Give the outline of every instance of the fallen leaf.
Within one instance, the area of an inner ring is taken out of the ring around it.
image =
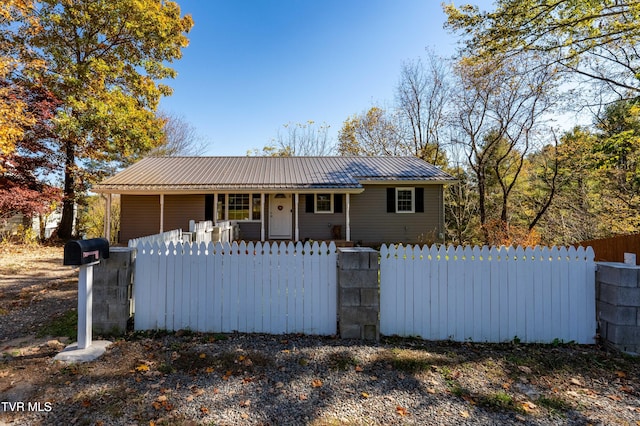
[[[229,379],[232,375],[233,374],[231,370],[229,370],[224,374],[226,375],[223,375],[222,379],[226,381],[229,380]]]
[[[149,366],[145,364],[140,364],[134,369],[138,372],[144,372],[149,371]]]
[[[396,413],[401,416],[406,416],[408,413],[407,409],[403,407],[399,406],[396,406]]]
[[[206,354],[204,353],[200,353],[199,356],[200,359],[204,359],[206,358]]]
[[[464,400],[470,404],[472,405],[476,405],[477,403],[475,399],[472,396],[464,394],[465,395],[462,395],[463,400]]]
[[[357,372],[361,372],[365,370],[360,366],[358,365],[355,366],[355,371]]]
[[[368,393],[364,392],[362,392],[361,395],[364,399],[365,397],[365,399],[370,397],[370,395]]]
[[[167,401],[167,396],[165,395],[159,395],[156,400],[157,401],[162,403],[163,402]]]
[[[571,378],[570,381],[570,383],[578,386],[582,386],[582,383],[579,379],[575,378]]]
[[[622,371],[616,371],[615,373],[618,378],[624,378],[626,377],[626,373]]]
[[[213,372],[214,370],[214,368],[212,367],[207,367],[205,371],[205,372],[209,374]]]
[[[90,400],[89,400],[86,399],[82,401],[82,406],[85,407],[90,407],[92,405]]]
[[[436,394],[436,389],[434,388],[427,388],[427,392],[430,394]]]
[[[616,395],[611,394],[606,396],[612,400],[617,401],[621,401],[622,399],[621,397]]]
[[[203,406],[204,407],[200,407],[200,412],[203,414],[207,414],[209,413],[209,409],[208,408]]]
[[[525,412],[529,413],[530,412],[534,410],[534,409],[538,407],[533,403],[529,401],[528,401],[521,403],[521,406]]]
[[[284,387],[284,383],[282,382],[277,382],[275,386],[276,389],[280,389],[280,388]]]
[[[319,379],[314,379],[312,382],[312,387],[317,388],[322,386],[323,384],[323,382]]]
[[[246,413],[242,413],[241,415],[241,419],[242,418],[245,420],[249,418],[249,415]]]
[[[464,410],[460,412],[460,416],[466,419],[467,418],[471,417],[470,416],[469,412],[465,410]]]
[[[194,388],[192,391],[195,396],[199,396],[204,394],[205,392],[205,390],[201,388]]]
[[[625,386],[627,385],[620,387],[620,391],[627,393],[633,393],[634,389],[630,386]]]
[[[240,404],[241,407],[248,407],[252,404],[251,403],[250,399],[248,399],[241,401]]]
[[[307,400],[308,398],[309,397],[305,394],[300,394],[299,397],[300,400]]]
[[[532,374],[532,369],[527,366],[518,366],[518,369],[522,372],[526,374]]]
[[[245,360],[246,356],[242,355],[241,354],[238,358],[238,361],[241,362],[244,360]]]

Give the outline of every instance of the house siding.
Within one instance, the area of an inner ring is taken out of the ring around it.
[[[365,185],[363,193],[351,196],[350,210],[351,222],[351,240],[365,245],[376,245],[382,243],[429,243],[441,240],[440,235],[444,229],[442,185],[394,185],[390,181],[388,185]],[[387,187],[419,187],[424,188],[424,213],[387,213]]]
[[[346,238],[346,221],[345,212],[344,195],[336,193],[335,197],[339,196],[343,198],[343,213],[307,213],[305,208],[306,204],[306,197],[314,195],[300,195],[299,208],[299,219],[300,223],[299,227],[300,237],[301,240],[311,239],[314,240],[333,240],[332,231],[333,226],[342,226],[342,232],[341,239]]]
[[[126,244],[129,239],[136,238],[142,236],[157,234],[160,228],[160,199],[159,195],[123,195],[121,197],[121,225],[118,243]]]
[[[176,229],[181,229],[184,231],[189,231],[189,221],[194,220],[197,222],[204,220],[205,214],[205,195],[198,194],[194,195],[165,195],[164,200],[164,223],[163,230],[166,231]]]

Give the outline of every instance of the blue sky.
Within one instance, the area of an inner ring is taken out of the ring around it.
[[[196,24],[189,35],[190,46],[184,50],[182,59],[173,64],[179,76],[167,83],[175,90],[173,95],[161,101],[160,110],[184,117],[208,143],[205,155],[246,155],[247,151],[268,145],[285,123],[303,123],[309,120],[330,125],[330,136],[335,139],[342,124],[350,115],[362,112],[375,104],[383,105],[392,103],[403,61],[424,57],[426,47],[447,56],[455,51],[456,39],[442,28],[445,19],[440,0],[277,0],[177,0],[184,14],[191,14]],[[472,2],[486,9],[492,2],[484,0]]]

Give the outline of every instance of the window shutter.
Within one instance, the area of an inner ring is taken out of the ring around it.
[[[334,199],[334,213],[342,213],[343,211],[343,198],[342,194],[335,194],[333,195]]]
[[[424,200],[424,188],[418,187],[416,188],[415,189],[415,212],[418,213],[422,213],[425,211]]]
[[[205,197],[205,205],[204,220],[206,221],[210,221],[208,220],[214,221],[213,213],[214,205],[214,195],[212,194],[206,194]]]
[[[387,213],[395,213],[396,211],[396,203],[395,188],[387,188]]]
[[[306,213],[314,213],[314,198],[315,198],[314,194],[306,194],[305,197],[305,201],[306,207],[305,209]]]

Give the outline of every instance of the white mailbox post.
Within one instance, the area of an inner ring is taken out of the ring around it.
[[[101,259],[109,258],[109,245],[108,240],[101,238],[70,241],[65,244],[63,265],[79,266],[78,291],[78,322],[77,345],[72,345],[59,354],[56,358],[68,361],[83,361],[95,358],[95,353],[90,353],[88,359],[84,352],[92,349],[92,340],[93,266],[99,263]],[[101,342],[99,351],[103,352],[109,342]]]

